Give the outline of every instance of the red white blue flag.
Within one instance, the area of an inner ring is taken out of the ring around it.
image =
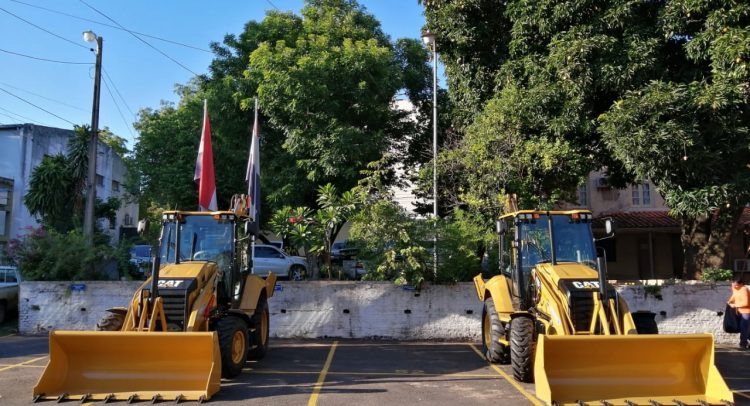
[[[194,180],[199,182],[199,209],[202,211],[217,211],[217,197],[215,184],[214,167],[212,149],[210,124],[207,109],[207,101],[204,99],[204,112],[201,139],[199,147],[194,176]]]
[[[260,201],[261,197],[260,190],[260,166],[259,139],[258,102],[257,98],[255,99],[254,122],[252,133],[250,150],[246,175],[246,180],[248,183],[248,215],[254,223],[259,224],[260,220]]]

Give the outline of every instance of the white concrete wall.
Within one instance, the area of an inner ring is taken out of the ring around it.
[[[472,282],[449,286],[428,286],[420,292],[410,291],[386,282],[283,282],[279,283],[280,288],[269,301],[271,316],[271,336],[281,338],[308,338],[331,337],[358,338],[385,338],[407,340],[480,340],[481,303],[477,300]],[[91,330],[107,308],[127,305],[140,282],[98,282],[85,282],[86,291],[71,291],[69,282],[22,282],[20,292],[21,298],[19,327],[21,334],[45,334],[52,329]],[[723,311],[730,291],[729,283],[707,284],[694,282],[662,286],[659,293],[661,300],[646,294],[642,285],[621,285],[616,288],[626,299],[632,311],[647,310],[655,312],[660,332],[666,334],[713,333],[718,343],[737,345],[738,336],[723,333],[721,329],[723,319],[718,313]]]

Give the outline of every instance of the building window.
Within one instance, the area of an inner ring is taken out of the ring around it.
[[[125,214],[124,217],[123,224],[127,226],[131,226],[133,224],[133,220],[131,216],[129,214]]]
[[[588,186],[586,182],[578,187],[578,204],[582,207],[588,207],[589,205],[588,192]]]
[[[96,174],[96,185],[98,186],[102,186],[103,188],[104,179],[105,178],[101,175]]]
[[[6,225],[7,211],[3,210],[0,210],[0,237],[4,237],[7,236],[6,231]]]
[[[0,187],[0,206],[7,206],[9,203],[10,196],[10,192],[7,188]]]
[[[118,181],[114,181],[113,179],[112,184],[112,191],[115,192],[119,192],[120,190],[120,184]]]
[[[651,205],[651,196],[650,185],[647,180],[640,183],[631,186],[632,200],[632,205],[638,207],[647,207]]]

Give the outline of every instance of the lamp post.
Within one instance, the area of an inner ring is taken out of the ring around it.
[[[96,168],[97,148],[99,113],[100,91],[102,56],[103,39],[91,31],[85,31],[82,38],[87,42],[96,42],[96,60],[95,69],[92,114],[89,144],[88,149],[88,170],[86,200],[84,215],[84,235],[89,246],[93,246],[94,215],[94,211],[96,196]]]
[[[435,223],[437,226],[438,214],[438,202],[437,165],[437,128],[438,124],[437,105],[437,57],[436,40],[435,35],[426,29],[421,35],[423,42],[431,48],[433,64],[433,215]],[[437,265],[438,261],[437,246],[437,227],[435,226],[433,238],[433,276],[437,279]]]

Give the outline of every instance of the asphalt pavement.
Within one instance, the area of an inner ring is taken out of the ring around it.
[[[534,395],[534,385],[515,382],[509,365],[489,365],[480,354],[480,345],[475,343],[401,342],[346,340],[316,340],[312,341],[272,340],[268,355],[263,361],[248,363],[244,372],[236,379],[222,381],[222,389],[209,403],[217,405],[353,405],[474,405],[484,404],[519,405],[543,405]],[[32,389],[47,363],[47,337],[0,336],[0,405],[30,405]],[[734,390],[736,406],[750,406],[750,352],[720,347],[716,352],[716,363],[728,385]],[[40,404],[53,404],[49,401]]]

